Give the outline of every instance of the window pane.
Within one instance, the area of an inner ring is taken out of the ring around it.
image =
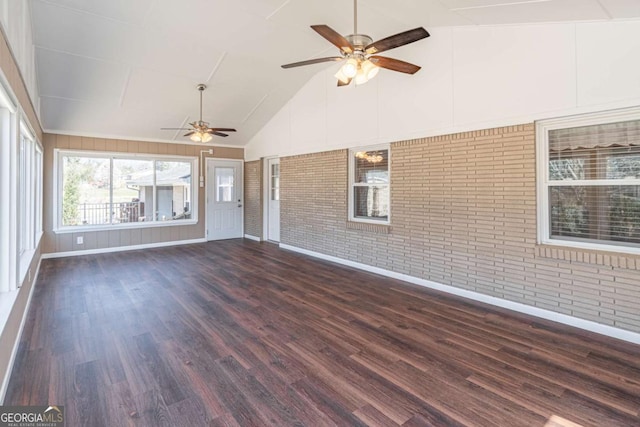
[[[27,226],[26,222],[27,216],[27,203],[28,197],[27,193],[28,179],[27,157],[28,153],[28,140],[21,134],[20,140],[19,169],[18,208],[19,228],[18,251],[20,255],[24,253],[28,246],[27,237]]]
[[[191,219],[191,176],[192,174],[190,162],[169,161],[156,161],[156,193],[157,209],[156,220],[161,221]]]
[[[110,163],[108,159],[64,156],[63,163],[62,225],[94,225],[110,223],[111,214],[110,207]]]
[[[234,175],[235,169],[231,167],[216,167],[215,170],[216,196],[216,202],[233,202],[235,198]]]
[[[380,220],[386,221],[388,219],[389,211],[389,187],[373,185],[374,186],[358,186],[354,187],[354,216],[358,218]]]
[[[354,181],[356,183],[381,184],[389,184],[388,159],[388,150],[377,150],[375,151],[363,151],[354,153],[355,168]]]
[[[569,237],[581,240],[593,241],[622,242],[634,244],[640,244],[640,186],[555,186],[550,188],[551,238]]]
[[[152,216],[148,216],[153,212],[153,161],[145,160],[113,159],[113,198],[112,221],[114,224],[123,223],[149,221],[153,220]]]
[[[603,180],[640,179],[640,120],[553,130],[549,131],[549,179],[553,181],[564,180]]]
[[[273,164],[271,167],[271,200],[275,201],[279,201],[279,164]]]

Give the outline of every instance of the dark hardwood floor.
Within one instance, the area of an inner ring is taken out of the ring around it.
[[[408,426],[640,426],[640,347],[566,327],[432,292],[422,288],[288,252],[270,244],[237,240],[213,243],[43,261],[4,405],[65,405],[68,426],[320,426],[401,425]]]

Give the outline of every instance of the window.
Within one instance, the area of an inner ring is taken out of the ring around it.
[[[543,243],[553,243],[595,249],[604,249],[640,253],[640,110],[634,109],[540,122],[538,128],[539,188],[539,240]]]
[[[350,190],[349,194],[349,220],[356,221],[388,224],[390,219],[389,148],[386,146],[379,148],[356,150],[350,150],[349,159]]]
[[[24,277],[26,273],[42,233],[42,151],[25,123],[21,121],[20,125],[18,155],[18,203],[17,207],[18,229],[18,256],[20,260],[20,278]]]
[[[66,228],[89,227],[138,226],[177,223],[186,220],[197,220],[193,202],[194,190],[192,184],[192,177],[194,172],[195,158],[167,158],[131,157],[102,153],[72,152],[56,151],[56,162],[58,169],[58,183],[57,230]]]

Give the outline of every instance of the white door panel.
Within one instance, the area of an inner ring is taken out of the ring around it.
[[[243,212],[242,181],[242,161],[207,159],[207,240],[218,240],[243,237]]]

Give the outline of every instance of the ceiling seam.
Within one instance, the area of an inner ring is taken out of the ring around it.
[[[216,73],[224,60],[226,57],[228,53],[227,51],[223,51],[222,55],[220,57],[214,66],[206,81],[208,83],[209,83]]]
[[[127,73],[123,87],[123,89],[120,96],[119,105],[122,109],[124,103],[124,99],[130,82],[132,72],[132,68],[130,66],[127,71]]]
[[[42,3],[47,4],[50,6],[78,13],[78,14],[82,14],[97,17],[106,20],[110,21],[127,26],[136,27],[132,22],[123,21],[113,18],[95,13],[90,12],[80,9],[74,8],[69,6],[63,5],[46,0],[38,0]]]
[[[613,20],[614,18],[613,16],[606,7],[602,4],[601,0],[596,0],[596,4],[597,3],[608,18],[609,20]]]
[[[250,111],[247,115],[242,121],[243,124],[251,117],[263,102],[268,98],[269,94],[268,93],[264,95],[258,102]]]
[[[278,7],[271,13],[265,17],[265,20],[269,20],[279,12],[279,11],[290,3],[290,0],[286,0],[283,4]]]

